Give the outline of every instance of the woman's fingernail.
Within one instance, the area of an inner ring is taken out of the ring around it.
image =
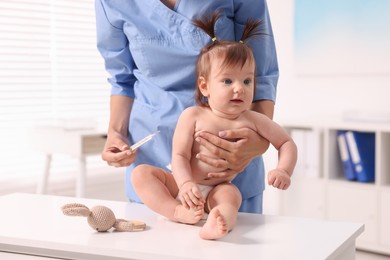
[[[227,134],[226,133],[225,131],[220,131],[218,135],[220,136],[218,137],[223,137]]]
[[[200,142],[201,141],[199,137],[195,138],[196,143],[197,142]]]

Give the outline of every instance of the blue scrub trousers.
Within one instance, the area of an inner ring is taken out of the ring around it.
[[[239,209],[240,212],[253,213],[255,213],[262,214],[263,200],[263,193],[260,193],[259,195],[243,200],[240,208]]]

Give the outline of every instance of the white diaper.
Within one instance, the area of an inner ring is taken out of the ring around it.
[[[215,186],[206,185],[198,184],[198,186],[204,198],[207,199],[207,197],[209,193],[214,187]]]

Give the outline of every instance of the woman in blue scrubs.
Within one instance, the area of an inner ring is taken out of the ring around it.
[[[141,202],[131,186],[130,175],[136,165],[147,164],[163,168],[171,163],[172,137],[178,117],[184,109],[195,104],[193,96],[196,84],[195,65],[200,50],[210,42],[210,37],[196,26],[192,24],[192,19],[219,10],[221,17],[215,26],[216,33],[221,39],[233,41],[241,37],[244,24],[248,18],[261,19],[264,25],[262,29],[267,35],[256,39],[253,49],[256,60],[257,72],[256,79],[257,85],[252,109],[272,118],[278,77],[278,67],[275,47],[266,0],[222,0],[218,1],[202,0],[137,0],[128,1],[107,0],[96,0],[97,38],[99,51],[104,59],[106,68],[110,75],[109,81],[112,87],[110,102],[110,119],[105,147],[101,157],[110,165],[117,167],[126,167],[126,194],[131,201]],[[260,155],[267,150],[269,143],[250,129],[227,129],[216,136],[204,133],[200,142],[220,159],[213,159],[200,154],[199,159],[212,165],[224,166],[228,171],[208,174],[212,179],[241,172],[232,182],[241,190],[243,201],[240,212],[262,213],[262,196],[264,188],[264,166]],[[152,140],[134,151],[130,150],[129,145],[156,131],[161,131]]]

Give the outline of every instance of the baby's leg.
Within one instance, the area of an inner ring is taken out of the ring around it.
[[[186,209],[176,198],[178,192],[178,188],[172,174],[160,168],[148,165],[139,165],[132,172],[131,180],[134,188],[138,196],[140,197],[144,204],[154,211],[166,217],[171,220],[183,223],[192,224],[197,223],[202,218],[204,211],[203,207],[199,207],[195,209]]]
[[[241,204],[242,199],[239,191],[237,187],[230,183],[224,183],[216,186],[209,194],[207,201],[210,208],[210,212],[206,222],[200,231],[200,237],[204,239],[217,239],[222,237],[226,235],[235,225],[237,220],[238,210]]]

